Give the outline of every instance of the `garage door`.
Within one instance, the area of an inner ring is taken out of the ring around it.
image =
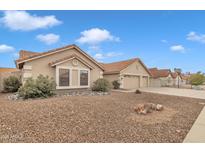
[[[140,80],[139,76],[125,76],[123,80],[123,88],[126,89],[138,89],[139,87],[139,82]]]
[[[148,77],[142,77],[142,87],[148,87]]]

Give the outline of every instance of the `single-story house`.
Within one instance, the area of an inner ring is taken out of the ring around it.
[[[56,89],[64,89],[89,88],[93,82],[100,78],[103,78],[103,73],[104,69],[102,65],[95,60],[90,56],[75,45],[69,45],[64,47],[55,49],[40,53],[33,52],[22,50],[24,51],[20,51],[20,59],[16,60],[16,64],[17,68],[21,70],[22,74],[22,82],[24,83],[26,79],[30,77],[35,78],[41,74],[45,76],[52,77],[56,82]]]
[[[111,82],[115,80],[117,80],[120,84],[120,88],[125,89],[137,89],[143,87],[148,87],[151,74],[143,62],[138,58],[134,58],[129,60],[116,62],[110,63],[103,63],[102,65],[104,68],[105,69],[103,75],[104,78]]]
[[[89,88],[92,86],[93,82],[100,78],[105,78],[109,81],[118,80],[121,84],[121,88],[128,89],[136,89],[140,87],[145,87],[149,86],[149,79],[151,75],[149,71],[140,59],[135,58],[135,59],[107,64],[103,64],[98,62],[85,52],[75,45],[69,45],[64,47],[55,49],[40,53],[36,52],[25,51],[25,50],[20,51],[20,55],[19,59],[15,61],[16,63],[16,67],[21,70],[22,76],[22,82],[24,83],[26,79],[30,77],[35,78],[40,74],[54,78],[56,82],[56,89],[74,89]]]
[[[150,68],[149,70],[152,75],[152,76],[150,80],[150,86],[153,87],[158,87],[169,86],[173,86],[173,77],[170,69],[162,69],[154,68]]]
[[[183,84],[184,84],[182,78],[182,76],[176,72],[172,72],[173,82],[173,86],[179,86]]]
[[[182,80],[181,81],[183,85],[188,84],[189,84],[189,77],[191,76],[184,74],[180,74]]]
[[[171,72],[171,70],[169,69],[162,69],[154,68],[150,68],[149,70],[152,75],[150,82],[150,86],[155,87],[164,87],[162,86],[176,87],[178,86],[187,84],[187,82],[188,78],[183,74],[182,73],[180,74],[176,72]]]

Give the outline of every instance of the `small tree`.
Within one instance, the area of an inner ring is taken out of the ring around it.
[[[4,79],[3,82],[4,92],[17,92],[19,88],[21,85],[20,79],[18,77],[14,76],[9,76],[9,77]]]
[[[115,89],[119,89],[120,88],[120,84],[118,80],[114,80],[112,83],[112,84],[114,88]]]
[[[189,81],[191,85],[196,85],[194,86],[201,85],[205,82],[205,76],[203,74],[199,73],[195,74],[194,74],[190,76]]]
[[[95,91],[99,91],[106,92],[110,90],[111,86],[109,82],[110,81],[108,81],[105,79],[99,79],[95,81],[92,87],[92,90]]]

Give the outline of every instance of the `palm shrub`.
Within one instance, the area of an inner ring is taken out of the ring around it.
[[[17,92],[20,86],[21,86],[21,82],[19,78],[15,76],[9,76],[9,77],[4,79],[3,82],[4,93],[5,92]]]
[[[105,79],[98,79],[93,83],[92,90],[95,91],[108,92],[110,90],[111,86],[109,82],[110,81],[108,81]]]
[[[45,98],[51,96],[55,94],[55,83],[53,79],[51,77],[51,79],[47,76],[39,75],[37,78],[37,79],[28,78],[24,84],[24,85],[19,88],[18,92],[20,97],[25,98],[23,99],[33,98],[37,98],[41,97]]]
[[[114,80],[112,83],[112,84],[114,88],[115,89],[119,89],[120,88],[120,84],[118,80]]]

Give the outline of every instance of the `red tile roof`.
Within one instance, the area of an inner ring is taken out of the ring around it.
[[[168,77],[171,73],[170,69],[164,69],[150,68],[149,70],[151,73],[153,78],[166,77]]]
[[[105,73],[106,74],[112,73],[110,74],[114,73],[118,73],[122,70],[124,69],[131,64],[137,60],[139,59],[137,58],[133,58],[135,59],[131,59],[123,61],[116,62],[110,63],[101,63],[105,70],[104,74]]]
[[[172,77],[175,79],[178,75],[176,72],[171,72]]]
[[[149,70],[153,78],[158,78],[159,74],[158,76],[158,69],[156,68],[150,68]]]
[[[21,58],[21,57],[17,60],[16,61],[17,63],[21,63],[20,62],[34,58],[36,58],[40,56],[43,56],[47,54],[52,53],[59,50],[72,47],[75,45],[69,45],[67,46],[63,46],[65,47],[58,48],[44,52],[40,52],[36,54],[31,54],[29,55],[28,53],[28,56],[24,57]],[[30,51],[26,51],[26,52],[30,52],[31,53]],[[26,50],[22,50],[20,51],[24,51]],[[35,53],[34,51],[33,53]]]
[[[35,55],[40,54],[38,52],[34,52],[23,50],[22,49],[19,53],[19,59],[25,59]]]
[[[0,68],[0,73],[9,72],[13,72],[20,71],[18,69],[14,68]]]
[[[99,64],[99,63],[86,53],[83,51],[77,46],[73,44],[74,45],[69,45],[59,48],[55,48],[57,49],[50,50],[46,52],[36,53],[38,52],[33,52],[22,50],[22,54],[20,52],[20,55],[23,55],[17,60],[16,59],[16,64],[18,68],[20,66],[18,65],[25,63],[23,62],[28,61],[39,58],[40,57],[45,56],[50,54],[54,54],[55,52],[59,52],[63,50],[64,49],[69,49],[74,48],[81,52],[83,54],[92,61],[99,67],[103,70],[105,69]]]
[[[139,58],[134,58],[132,59],[131,59],[123,61],[116,62],[110,63],[101,63],[104,68],[105,69],[104,74],[116,74],[121,73],[119,72],[126,68],[130,65],[136,61],[140,62],[150,75],[151,75],[149,71]]]

